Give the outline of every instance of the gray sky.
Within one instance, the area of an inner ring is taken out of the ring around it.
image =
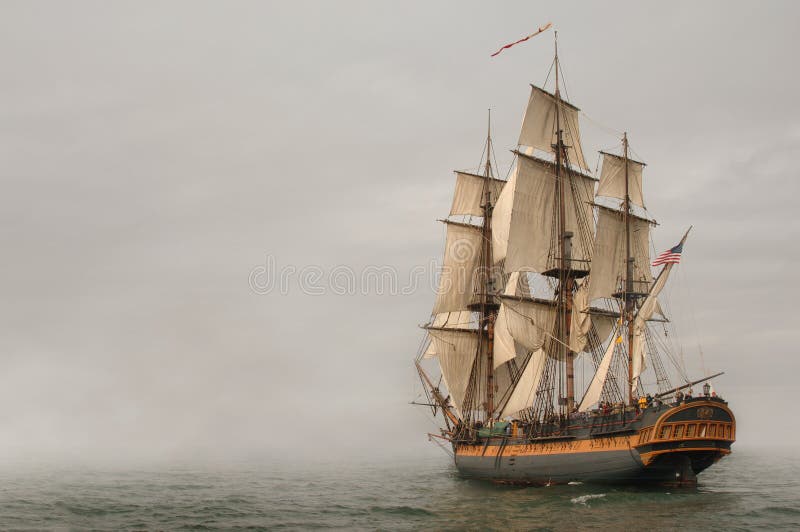
[[[738,413],[740,446],[762,444],[781,436],[797,442],[798,429],[775,422],[797,392],[796,286],[791,275],[798,260],[797,162],[800,158],[800,80],[796,63],[798,7],[790,3],[656,2],[599,3],[373,2],[3,2],[0,6],[0,250],[0,456],[31,460],[336,457],[435,453],[424,434],[435,427],[408,403],[419,390],[412,364],[434,296],[425,285],[407,295],[305,295],[293,284],[287,295],[253,293],[247,277],[271,255],[279,267],[394,266],[402,275],[441,256],[444,231],[434,219],[447,214],[454,169],[475,167],[483,144],[486,108],[492,107],[498,160],[507,167],[532,82],[542,84],[552,57],[552,33],[488,59],[490,53],[550,20],[557,28],[569,97],[595,122],[582,121],[585,151],[614,147],[620,142],[611,130],[628,130],[634,152],[648,162],[644,186],[650,212],[662,223],[654,236],[658,248],[672,246],[689,224],[695,225],[671,294],[688,356],[697,352],[696,330],[709,371],[726,370],[716,387]]]

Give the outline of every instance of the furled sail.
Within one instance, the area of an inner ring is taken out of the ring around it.
[[[431,337],[445,383],[450,394],[451,399],[456,408],[461,411],[478,347],[479,336],[477,330],[470,330],[440,329],[428,328],[428,332]]]
[[[592,260],[589,290],[589,300],[605,297],[610,297],[620,289],[619,281],[626,276],[626,235],[624,213],[604,206],[599,206],[598,213],[597,230]],[[650,269],[649,241],[650,221],[632,214],[630,217],[631,255],[634,260],[633,267],[634,289],[642,292],[644,282],[649,283],[653,281]]]
[[[548,152],[552,152],[552,146],[557,143],[556,118],[559,105],[556,96],[538,87],[532,85],[532,89],[522,126],[518,144]],[[570,163],[576,164],[582,168],[588,168],[582,152],[578,117],[579,109],[565,100],[561,99],[559,120],[564,142],[568,147],[568,158]]]
[[[483,216],[484,191],[485,177],[464,172],[456,172],[457,177],[456,184],[452,206],[450,211],[450,215],[460,215]],[[505,182],[501,180],[489,178],[490,192],[490,199],[492,203],[496,202]]]
[[[621,200],[625,199],[626,180],[625,169],[625,159],[617,155],[601,152],[603,156],[602,168],[597,192],[597,196],[617,198]],[[642,171],[645,164],[628,158],[628,193],[631,202],[639,206],[644,207],[642,188]]]
[[[546,364],[547,356],[543,350],[539,349],[532,353],[527,362],[509,398],[504,407],[500,417],[512,416],[520,411],[533,405],[536,393]]]
[[[432,313],[436,314],[466,310],[473,297],[477,280],[476,271],[480,264],[482,236],[480,227],[446,221],[447,227],[446,245],[443,264],[440,276],[437,297]]]
[[[593,405],[597,403],[600,399],[603,389],[611,364],[616,346],[618,343],[616,338],[610,341],[607,347],[603,357],[589,386],[579,406],[578,410],[582,412],[587,410]]]
[[[495,208],[496,216],[492,231],[498,234],[493,240],[493,255],[496,260],[505,257],[505,271],[531,271],[542,272],[552,267],[551,252],[556,226],[557,200],[557,182],[555,165],[547,161],[517,152],[519,156],[516,172],[502,192]],[[591,202],[594,190],[595,180],[589,176],[569,171],[565,179],[568,184],[565,191],[565,231],[571,231],[576,236],[594,232],[594,221]],[[572,250],[572,260],[577,261],[589,261],[591,250],[586,246],[580,245],[581,239],[577,238]]]

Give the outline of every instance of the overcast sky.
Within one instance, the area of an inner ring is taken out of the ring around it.
[[[489,59],[496,48],[551,20],[557,29],[569,98],[589,117],[581,122],[586,153],[619,145],[618,131],[628,130],[635,154],[647,162],[645,192],[649,211],[661,224],[653,236],[657,249],[672,246],[689,224],[695,225],[670,294],[692,374],[699,376],[698,339],[707,371],[727,371],[715,384],[739,417],[739,446],[797,442],[798,429],[784,423],[798,389],[797,286],[800,135],[797,6],[789,2],[632,2],[618,3],[524,2],[498,4],[483,2],[5,2],[0,3],[0,298],[0,456],[28,460],[351,457],[439,452],[424,437],[435,425],[407,403],[420,391],[412,364],[434,298],[425,284],[408,294],[304,294],[290,278],[287,294],[252,290],[250,276],[272,256],[277,268],[392,266],[403,276],[441,257],[444,231],[436,219],[448,214],[454,169],[475,169],[484,142],[486,109],[492,107],[498,161],[507,170],[531,83],[543,83],[552,57],[552,32]]]

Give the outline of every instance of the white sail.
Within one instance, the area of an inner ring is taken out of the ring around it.
[[[598,210],[597,230],[591,266],[591,275],[589,289],[589,300],[610,296],[618,291],[620,280],[624,279],[626,272],[626,232],[623,212],[601,206]],[[641,291],[647,287],[643,284],[652,282],[652,275],[650,269],[649,234],[651,222],[633,215],[630,217],[631,255],[634,260],[633,272],[634,280],[634,289]]]
[[[544,344],[546,339],[553,334],[557,310],[555,305],[528,299],[503,297],[502,305],[505,309],[505,318],[508,332],[514,340],[530,351],[538,351]]]
[[[589,350],[588,341],[588,336],[593,324],[600,342],[604,343],[613,329],[616,317],[602,314],[592,314],[590,311],[588,291],[588,283],[584,281],[575,293],[573,299],[573,306],[571,314],[571,320],[569,346],[571,351],[576,352],[580,352],[584,350]]]
[[[508,331],[505,309],[501,306],[495,322],[493,350],[493,360],[495,368],[515,358],[516,354],[516,348],[513,339]]]
[[[456,172],[457,177],[453,201],[449,215],[460,215],[483,216],[484,191],[485,177],[463,172]],[[490,194],[490,199],[492,203],[496,202],[502,189],[505,184],[505,181],[489,178]]]
[[[579,411],[583,412],[587,410],[593,405],[597,403],[600,399],[603,389],[614,354],[615,348],[618,343],[615,337],[609,342],[604,355],[590,384],[579,406]]]
[[[448,312],[435,315],[431,325],[432,327],[437,328],[472,329],[477,328],[477,324],[473,319],[471,310],[464,310],[466,311]],[[434,342],[430,341],[424,354],[424,358],[431,358],[436,355]]]
[[[535,397],[546,363],[547,357],[542,349],[540,349],[532,353],[519,379],[503,409],[500,417],[512,416],[520,411],[533,405]]]
[[[514,192],[517,180],[517,170],[516,166],[511,176],[501,191],[495,204],[494,205],[492,217],[492,253],[494,262],[499,262],[504,260],[507,253],[508,241],[514,198]]]
[[[500,246],[493,249],[496,261],[501,256],[505,257],[505,268],[506,272],[521,271],[543,272],[553,266],[551,251],[556,222],[557,206],[557,179],[554,165],[546,161],[520,153],[516,173],[499,198],[503,201],[501,215],[497,229],[500,234],[493,242]],[[593,196],[595,181],[591,177],[570,171],[565,178],[567,184],[565,198],[565,230],[574,233],[572,259],[577,261],[590,259],[591,250],[581,244],[581,233],[594,233],[594,220],[591,203]],[[512,196],[510,217],[507,213],[509,192]]]
[[[552,94],[533,85],[528,104],[523,121],[518,144],[548,152],[552,152],[552,146],[557,143],[556,116],[558,106],[556,97]],[[563,99],[561,99],[560,125],[564,142],[568,147],[568,158],[570,163],[575,164],[583,168],[588,168],[582,152],[578,117],[579,109]]]
[[[473,297],[477,280],[476,271],[480,264],[482,244],[482,233],[479,227],[462,224],[447,222],[447,233],[444,260],[440,276],[437,297],[432,313],[437,314],[465,310]]]
[[[517,356],[517,349],[514,340],[509,331],[506,316],[506,310],[501,303],[495,323],[494,329],[493,360],[495,368],[513,359]],[[504,293],[506,295],[517,295],[521,296],[528,295],[529,291],[526,276],[517,272],[513,272],[509,277]]]
[[[611,197],[625,200],[625,158],[615,155],[603,152],[602,168],[597,192],[597,196]],[[642,187],[642,172],[644,164],[628,158],[628,193],[631,202],[639,206],[644,207]]]
[[[433,343],[442,374],[445,380],[452,401],[456,408],[461,411],[478,346],[478,336],[477,331],[471,331],[440,329],[429,329],[428,331]]]

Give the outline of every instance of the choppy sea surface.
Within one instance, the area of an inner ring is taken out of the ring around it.
[[[309,465],[285,463],[279,465],[173,466],[164,468],[18,467],[0,468],[0,529],[128,529],[171,530],[194,529],[307,529],[456,530],[463,529],[546,530],[579,529],[664,530],[800,530],[800,459],[791,453],[738,451],[702,474],[697,488],[640,488],[579,484],[545,487],[502,487],[459,477],[448,457],[373,463]]]

